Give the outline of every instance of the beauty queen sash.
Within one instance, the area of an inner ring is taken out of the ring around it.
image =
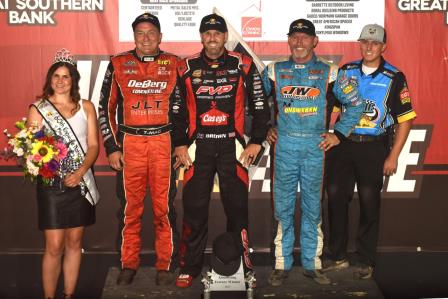
[[[45,99],[43,99],[33,104],[37,109],[49,127],[54,133],[57,136],[63,139],[64,143],[68,145],[70,159],[79,159],[81,163],[84,161],[85,153],[78,139],[70,125],[51,102]],[[81,188],[83,194],[92,205],[96,205],[99,200],[99,194],[93,174],[90,168],[84,175],[81,181]]]

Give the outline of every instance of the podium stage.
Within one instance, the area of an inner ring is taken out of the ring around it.
[[[384,298],[374,279],[364,280],[355,280],[353,277],[353,267],[344,270],[326,273],[332,281],[331,285],[323,286],[319,285],[312,280],[303,276],[301,267],[294,267],[284,285],[277,287],[273,287],[268,284],[267,279],[271,271],[271,267],[267,266],[260,266],[255,268],[257,280],[257,285],[254,298],[279,299],[293,298],[322,299],[361,298],[371,298],[380,299]],[[174,285],[161,287],[155,285],[155,276],[156,272],[155,268],[149,267],[141,267],[138,271],[131,286],[117,286],[116,281],[119,271],[117,267],[111,267],[108,272],[101,299],[141,299],[145,298],[170,299],[178,298],[185,299],[198,299],[202,297],[203,287],[200,277],[196,278],[192,287],[185,289],[180,289]],[[246,298],[246,292],[211,292],[211,299],[220,298],[233,299]]]

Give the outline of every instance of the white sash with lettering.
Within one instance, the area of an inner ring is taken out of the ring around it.
[[[64,142],[69,148],[69,155],[74,158],[76,157],[80,159],[81,164],[85,157],[85,153],[78,139],[70,125],[67,121],[50,101],[43,99],[33,104],[37,109],[45,121],[57,137],[62,138]],[[93,205],[97,204],[99,200],[99,194],[91,168],[83,176],[82,180],[86,187],[85,194],[86,199]]]

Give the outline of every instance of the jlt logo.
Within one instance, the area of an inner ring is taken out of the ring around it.
[[[196,94],[200,95],[198,94],[206,93],[210,95],[214,95],[216,94],[221,95],[221,94],[230,92],[233,88],[233,86],[231,85],[222,85],[224,86],[219,86],[215,87],[211,86],[201,86],[197,89]]]
[[[160,100],[156,100],[154,101],[155,105],[151,106],[147,101],[139,101],[133,105],[132,104],[132,109],[150,109],[154,108],[159,109],[161,105],[162,101]],[[140,107],[141,106],[143,107]]]

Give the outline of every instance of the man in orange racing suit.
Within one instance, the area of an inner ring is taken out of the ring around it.
[[[121,254],[122,269],[117,280],[118,285],[127,285],[132,283],[140,262],[141,239],[140,235],[144,201],[149,184],[152,203],[155,235],[156,269],[156,284],[161,285],[171,284],[175,278],[173,272],[177,266],[177,247],[178,235],[175,222],[176,216],[173,203],[176,192],[175,173],[172,169],[172,159],[169,112],[170,98],[176,91],[176,80],[177,56],[162,52],[159,48],[162,36],[159,19],[148,12],[137,17],[132,24],[136,48],[112,57],[105,75],[101,95],[99,110],[99,122],[110,166],[118,171],[117,180],[117,195],[124,206],[124,226],[122,231]]]

